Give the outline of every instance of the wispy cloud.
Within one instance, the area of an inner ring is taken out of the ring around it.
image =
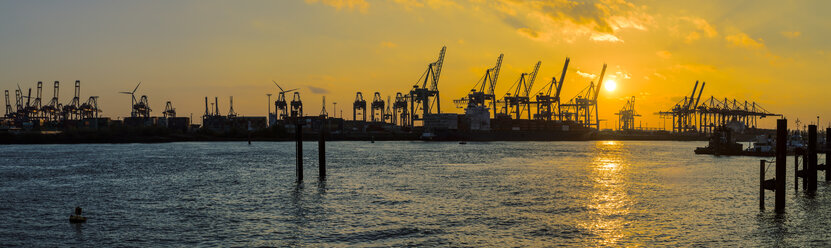
[[[781,32],[782,35],[788,38],[795,39],[793,38],[797,38],[801,36],[801,32],[797,31],[788,31],[784,32]]]
[[[577,70],[576,73],[582,77],[590,79],[593,79],[597,77],[597,75],[589,73],[584,72]]]
[[[380,43],[381,47],[390,48],[394,48],[398,46],[397,44],[392,42],[386,41]]]
[[[333,7],[338,10],[344,10],[342,9],[351,10],[357,10],[361,12],[366,12],[370,4],[364,0],[305,0],[307,3],[312,4],[321,3]]]
[[[313,86],[307,86],[309,90],[313,93],[318,94],[328,94],[329,92],[330,91],[324,88],[321,88]]]
[[[760,49],[765,47],[762,39],[757,40],[752,38],[745,33],[741,32],[735,34],[724,37],[732,45],[738,47],[753,49]]]

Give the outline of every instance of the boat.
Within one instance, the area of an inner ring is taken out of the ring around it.
[[[735,141],[729,128],[719,128],[710,136],[708,146],[704,147],[699,147],[694,150],[695,154],[727,155],[743,155],[743,145],[736,142]]]
[[[744,150],[742,155],[749,156],[771,156],[769,157],[775,156],[775,151],[774,146],[775,148],[774,140],[768,135],[758,135],[755,140],[751,144],[751,146]]]

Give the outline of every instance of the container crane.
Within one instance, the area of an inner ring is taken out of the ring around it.
[[[362,119],[365,123],[366,121],[366,110],[367,104],[363,97],[361,92],[357,92],[356,95],[355,101],[353,103],[353,121],[356,121],[357,119],[356,117],[358,113],[357,110],[362,110],[362,115],[361,113]]]
[[[479,106],[493,109],[493,115],[497,116],[497,111],[495,91],[495,86],[497,82],[504,54],[500,54],[497,59],[496,65],[494,67],[486,69],[485,73],[481,79],[474,85],[467,97],[455,100],[454,101],[459,108],[474,107]]]
[[[385,103],[382,98],[379,92],[375,92],[373,96],[373,100],[371,103],[371,120],[372,122],[379,121],[384,122],[384,111]],[[377,120],[376,117],[376,110],[378,110],[379,114]]]
[[[574,121],[587,127],[593,127],[599,130],[599,117],[597,99],[599,94],[599,90],[601,89],[607,66],[608,65],[604,64],[597,84],[590,82],[590,85],[579,93],[566,104],[562,104],[561,106],[567,108],[567,113],[563,113],[567,121]]]
[[[446,50],[446,47],[442,47],[437,60],[429,64],[425,72],[413,87],[409,94],[410,96],[410,113],[414,113],[410,117],[410,121],[409,126],[414,126],[414,122],[417,120],[423,120],[425,115],[431,114],[434,104],[436,108],[436,113],[441,114],[440,103],[440,97],[438,88],[438,84],[442,68]],[[422,115],[420,116],[414,114],[417,109],[422,109]]]
[[[533,71],[530,73],[522,73],[517,81],[513,84],[508,92],[503,99],[504,104],[504,114],[509,115],[514,114],[516,119],[521,119],[522,112],[527,110],[528,119],[531,119],[531,105],[529,95],[542,61],[538,61],[535,65]],[[512,90],[514,94],[510,94]]]
[[[536,119],[541,119],[551,121],[556,109],[557,120],[562,122],[562,115],[560,109],[560,94],[570,59],[567,57],[564,63],[564,65],[559,82],[558,82],[556,77],[552,77],[551,81],[542,87],[536,95],[537,111]],[[552,96],[552,90],[554,90],[554,96]]]

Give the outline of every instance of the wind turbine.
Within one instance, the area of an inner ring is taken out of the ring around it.
[[[134,93],[136,92],[141,83],[140,81],[138,84],[132,92],[118,92],[122,94],[127,94],[131,95],[132,100],[131,111],[131,116],[134,117],[135,117],[136,112],[134,108],[137,103]]]
[[[277,81],[272,80],[275,85],[279,88],[278,96],[276,101],[275,104],[276,107],[275,112],[277,112],[279,117],[281,118],[285,116],[288,106],[287,102],[285,98],[285,93],[286,93],[298,90],[298,88],[289,90],[285,90],[280,86],[275,82]]]

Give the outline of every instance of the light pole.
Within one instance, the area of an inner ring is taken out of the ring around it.
[[[272,95],[273,94],[269,93],[265,95],[269,96],[268,97],[268,102],[267,104],[268,108],[267,117],[267,126],[271,125],[270,124],[270,115],[271,113],[270,108],[271,102],[270,98]]]
[[[337,102],[333,102],[333,112],[334,118],[337,118]]]

